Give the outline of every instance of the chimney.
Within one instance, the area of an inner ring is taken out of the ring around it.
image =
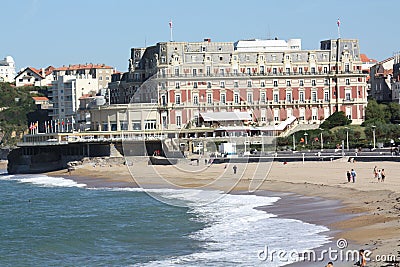
[[[43,78],[44,77],[46,77],[45,70],[45,68],[42,68],[41,70]]]

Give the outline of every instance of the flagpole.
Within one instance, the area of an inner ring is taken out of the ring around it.
[[[172,32],[173,24],[171,19],[169,23],[170,31],[170,42],[174,41],[173,40],[173,30]]]
[[[340,21],[339,17],[337,21],[338,31],[338,37],[340,40]]]

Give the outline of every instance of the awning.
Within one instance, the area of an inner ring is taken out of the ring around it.
[[[292,116],[286,119],[286,120],[282,122],[278,125],[271,125],[257,128],[261,131],[282,131],[286,129],[286,127],[287,127],[293,123],[297,118],[294,116]]]
[[[254,131],[258,129],[254,127],[240,126],[223,126],[225,127],[220,127],[215,129],[215,131],[222,131],[233,132]]]
[[[280,130],[280,131],[285,129],[285,128],[293,123],[297,118],[295,116],[291,116],[281,123],[276,127],[276,130]]]
[[[200,115],[203,119],[203,120],[207,122],[212,121],[251,121],[252,119],[251,115],[247,112],[209,112],[207,113],[200,113]]]

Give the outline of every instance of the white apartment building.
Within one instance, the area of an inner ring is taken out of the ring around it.
[[[79,108],[79,98],[85,95],[96,95],[100,90],[108,87],[108,84],[111,80],[111,76],[114,72],[113,68],[104,64],[74,64],[76,65],[71,65],[54,68],[52,72],[54,79],[52,86],[49,90],[49,95],[50,101],[53,105],[53,110],[50,116],[54,119],[59,119],[61,120],[74,118],[76,122],[80,119],[77,115],[77,111]]]
[[[55,79],[61,76],[68,75],[72,75],[81,78],[92,78],[98,80],[98,89],[104,88],[108,88],[108,83],[111,82],[111,76],[114,72],[114,68],[110,66],[103,64],[95,64],[89,63],[91,64],[79,64],[71,65],[60,67],[54,69],[54,73]]]
[[[63,76],[59,76],[58,79],[52,82],[52,86],[49,90],[49,97],[53,105],[53,109],[49,116],[56,120],[62,120],[75,118],[76,113],[79,107],[79,100],[83,95],[90,94],[96,94],[99,88],[98,80],[96,78],[88,77],[83,77],[72,75],[65,75]]]
[[[15,76],[16,76],[15,65],[14,59],[10,56],[6,56],[3,60],[0,60],[0,82],[14,82]]]

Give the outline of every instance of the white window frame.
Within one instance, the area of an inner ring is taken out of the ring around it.
[[[352,108],[353,107],[349,106],[347,107],[346,108],[346,117],[351,120],[352,118]]]
[[[207,104],[212,104],[213,100],[212,102],[212,93],[207,93]]]
[[[313,103],[317,102],[317,92],[316,91],[312,91],[311,94],[311,100]]]
[[[279,121],[280,120],[279,115],[279,109],[274,109],[274,121]]]
[[[305,99],[305,95],[304,91],[300,91],[299,94],[299,102],[304,103]]]
[[[274,103],[278,103],[279,101],[279,93],[273,93],[273,99]]]
[[[293,92],[290,91],[286,92],[286,100],[288,103],[292,103],[292,99],[293,101],[292,97],[292,93]]]
[[[301,107],[299,110],[299,119],[301,120],[305,120],[305,108]]]
[[[311,113],[312,111],[312,118],[310,118],[314,121],[318,120],[318,108],[312,108]]]
[[[181,94],[180,93],[176,93],[175,96],[175,103],[176,105],[180,105],[181,103]]]
[[[176,117],[176,125],[178,128],[182,127],[182,118],[181,114],[177,114]]]
[[[247,103],[253,103],[253,93],[251,92],[247,92]]]
[[[351,101],[351,89],[346,89],[345,92],[345,100],[347,101]]]
[[[260,101],[261,103],[265,103],[266,101],[266,93],[265,92],[261,92],[260,95]]]
[[[330,101],[329,92],[330,91],[324,91],[324,100],[325,102],[329,102]]]
[[[226,93],[220,93],[220,102],[224,104],[226,103]]]
[[[239,93],[234,93],[234,102],[235,104],[239,104],[240,102],[240,98]]]
[[[198,105],[199,103],[199,95],[198,94],[194,94],[193,97],[193,103],[194,105]]]

